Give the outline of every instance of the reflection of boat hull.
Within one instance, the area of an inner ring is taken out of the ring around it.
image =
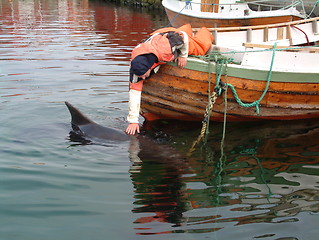
[[[162,67],[157,74],[153,75],[149,80],[145,81],[143,89],[141,111],[146,120],[165,119],[198,120],[202,120],[208,101],[208,93],[209,77],[211,78],[212,86],[212,91],[215,83],[215,62],[208,63],[204,61],[190,58],[187,66],[184,70],[170,64],[168,64]],[[285,120],[315,118],[319,117],[319,86],[318,82],[319,72],[307,73],[307,71],[301,72],[294,72],[278,71],[274,68],[272,75],[268,91],[259,104],[260,114],[258,115],[255,107],[242,107],[237,103],[233,94],[229,89],[227,93],[227,119],[230,121],[236,121],[270,119],[275,120]],[[266,88],[267,80],[266,82],[269,69],[254,68],[245,67],[241,65],[228,64],[227,71],[227,79],[224,75],[220,80],[232,84],[235,88],[241,101],[245,103],[250,103],[260,98]],[[216,101],[212,111],[211,120],[219,121],[223,120],[225,105],[221,95]]]

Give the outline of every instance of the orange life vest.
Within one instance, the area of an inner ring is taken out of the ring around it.
[[[188,35],[189,39],[189,45],[188,54],[191,55],[205,55],[211,46],[214,39],[212,35],[206,27],[204,27],[200,28],[198,32],[196,32],[193,36],[193,31],[191,26],[190,24],[186,24],[176,29],[177,28],[169,27],[159,29],[153,32],[151,35],[156,33],[160,33],[170,31],[175,31],[179,32],[182,31],[186,33]]]
[[[170,31],[180,32],[181,31],[186,32],[189,38],[189,46],[188,55],[205,55],[211,46],[214,39],[212,35],[206,27],[202,27],[194,36],[193,33],[192,28],[190,24],[186,24],[177,29],[172,27],[164,28],[157,30],[150,35],[154,35],[156,33],[164,33]],[[171,50],[171,47],[169,42],[165,35],[159,35],[163,37],[159,42],[153,41],[153,45],[150,43],[142,43],[133,49],[132,54],[131,60],[135,58],[136,56],[148,53],[154,53],[158,58],[159,62],[154,64],[150,69],[153,69],[160,64],[165,64],[165,62],[173,61],[174,56]],[[140,91],[142,91],[143,84],[143,80],[136,83],[130,83],[130,89],[134,89]],[[156,50],[159,48],[160,52]],[[158,36],[157,34],[154,38]]]
[[[160,34],[153,36],[151,40],[141,43],[134,48],[131,55],[131,60],[133,60],[136,56],[146,54],[153,53],[158,58],[158,62],[153,64],[154,65],[150,68],[153,69],[159,65],[162,64],[173,61],[174,59],[174,54],[172,51],[170,43],[167,37],[167,33],[163,33],[165,34]]]

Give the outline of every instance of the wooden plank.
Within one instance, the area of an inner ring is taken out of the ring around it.
[[[269,28],[267,27],[266,26],[263,30],[263,40],[264,42],[268,42],[269,38]]]
[[[207,96],[208,92],[208,73],[204,74],[202,72],[188,71],[184,77],[171,75],[171,71],[161,71],[152,77],[152,81],[146,81],[145,83],[148,87],[154,96],[163,97],[170,95],[175,99],[183,99],[189,104],[200,96]],[[302,83],[294,83],[272,82],[271,83],[268,90],[267,95],[271,93],[277,99],[273,102],[268,103],[277,105],[280,99],[287,107],[288,103],[294,105],[299,105],[303,104],[309,108],[319,108],[318,84]],[[257,81],[241,78],[228,76],[227,81],[235,87],[239,96],[243,101],[252,102],[259,99],[266,86],[266,81]],[[215,74],[211,74],[212,84],[212,90],[215,80]],[[182,70],[175,73],[184,74],[185,68]],[[201,103],[195,100],[195,104],[199,104]],[[221,80],[225,82],[224,76]],[[228,97],[231,99],[234,97],[230,96]],[[289,101],[285,101],[284,99],[289,99]],[[200,81],[197,79],[203,79]]]
[[[277,28],[277,40],[283,40],[284,38],[284,27],[281,27]]]
[[[206,97],[200,96],[196,96],[195,100],[201,99],[201,106],[194,104],[189,105],[183,102],[174,101],[172,103],[170,99],[163,99],[156,96],[145,94],[143,90],[142,97],[142,102],[141,111],[143,116],[148,119],[146,115],[150,113],[161,116],[158,118],[172,118],[184,120],[193,120],[198,121],[202,120],[207,102]],[[271,106],[267,106],[263,104],[260,105],[260,115],[257,115],[255,107],[248,108],[239,106],[237,102],[233,99],[228,99],[227,102],[228,107],[227,110],[227,120],[231,119],[235,121],[246,119],[247,120],[275,119],[277,120],[311,118],[319,116],[319,110],[305,109],[294,109],[290,107],[281,108],[275,105]],[[213,107],[213,113],[211,116],[211,120],[223,120],[222,118],[218,119],[222,114],[224,110],[224,104],[220,96]]]
[[[302,51],[313,52],[319,52],[319,47],[306,47],[284,46],[278,46],[275,48],[280,49],[287,49],[287,51],[294,51],[298,52]],[[271,49],[275,46],[273,45],[261,44],[247,43],[243,43],[243,47],[244,46],[248,48],[260,48]]]
[[[196,81],[196,79],[190,79],[185,76],[177,79],[170,77],[170,72],[164,72],[159,76],[155,75],[145,83],[142,95],[142,108],[143,116],[149,113],[154,115],[158,114],[163,118],[173,118],[185,120],[201,120],[207,103],[208,95],[208,83],[201,81],[197,84],[202,86],[195,91],[190,92],[183,88],[192,82],[186,83],[182,81]],[[319,115],[318,94],[318,84],[299,84],[275,83],[271,83],[270,87],[266,95],[261,102],[260,109],[261,116],[256,114],[254,107],[248,108],[242,107],[236,102],[230,89],[228,90],[227,101],[228,106],[227,113],[233,120],[237,120],[246,118],[251,120],[254,119],[292,119],[318,117]],[[234,77],[228,77],[228,82],[235,86],[238,95],[242,101],[248,103],[259,99],[265,87],[266,82],[259,83],[252,80],[242,79]],[[213,109],[212,120],[217,120],[218,113],[222,114],[224,107],[223,97],[218,97]],[[312,85],[313,88],[311,92],[306,93],[299,91],[308,86]]]
[[[243,43],[243,47],[244,46],[248,48],[260,48],[271,49],[275,46],[273,45],[263,44],[247,43]],[[285,46],[277,46],[276,48],[280,49],[281,48],[288,48]]]
[[[218,13],[219,5],[218,7],[219,1],[220,0],[201,0],[201,12],[211,12]]]
[[[292,39],[291,31],[291,27],[292,26],[288,25],[286,27],[286,39],[290,40],[289,41],[289,44],[292,45],[293,44]]]

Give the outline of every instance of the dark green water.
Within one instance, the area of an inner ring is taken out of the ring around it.
[[[70,115],[63,102],[70,101],[89,117],[102,125],[124,130],[126,126],[129,54],[133,47],[151,31],[167,24],[166,15],[144,11],[136,11],[99,1],[0,0],[0,147],[0,239],[8,240],[157,239],[221,239],[260,239],[313,240],[318,239],[319,207],[319,120],[284,122],[242,123],[227,123],[225,143],[221,150],[222,123],[212,123],[207,147],[195,151],[191,156],[187,153],[200,132],[200,125],[187,123],[163,122],[145,126],[147,134],[144,140],[118,143],[108,142],[85,145],[70,141],[68,134],[70,130]],[[221,158],[222,149],[225,155]]]

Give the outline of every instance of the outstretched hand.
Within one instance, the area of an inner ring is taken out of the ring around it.
[[[177,60],[178,67],[183,69],[186,65],[187,61],[187,58],[183,57],[178,57]]]
[[[126,131],[127,134],[130,135],[135,135],[136,133],[140,133],[140,128],[138,123],[130,123],[127,128]]]

